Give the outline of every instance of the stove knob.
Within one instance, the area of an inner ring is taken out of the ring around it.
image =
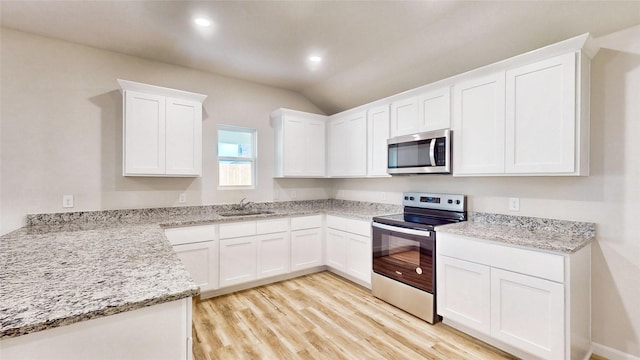
[[[451,200],[450,198],[447,202],[449,203],[447,204],[452,204],[453,202],[452,198]]]
[[[409,198],[410,197],[406,196],[405,195],[404,200],[409,200]]]
[[[410,198],[408,199],[412,201],[416,199],[414,197],[410,197]]]
[[[459,205],[460,204],[460,200],[456,200],[456,204]]]

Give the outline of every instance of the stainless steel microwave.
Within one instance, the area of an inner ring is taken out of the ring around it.
[[[392,175],[431,174],[451,174],[451,130],[447,129],[401,136],[395,137],[387,140],[388,148],[388,167],[387,172]]]

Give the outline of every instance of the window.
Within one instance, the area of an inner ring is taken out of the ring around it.
[[[256,130],[247,128],[219,125],[218,128],[218,152],[219,174],[219,187],[240,188],[251,188],[255,186],[256,162]]]

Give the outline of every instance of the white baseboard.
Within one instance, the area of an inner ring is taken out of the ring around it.
[[[606,358],[610,360],[640,360],[640,358],[630,354],[625,353],[616,349],[609,347],[593,342],[592,345],[592,350],[593,354]]]

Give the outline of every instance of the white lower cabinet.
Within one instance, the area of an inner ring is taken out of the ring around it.
[[[194,281],[200,288],[201,292],[217,289],[219,285],[218,278],[218,242],[216,239],[216,225],[203,225],[199,226],[172,228],[165,229],[165,235],[173,246],[173,249],[181,260]]]
[[[345,272],[347,267],[347,246],[346,233],[335,229],[327,228],[326,233],[326,240],[325,251],[326,265],[334,269]]]
[[[323,265],[322,250],[322,231],[321,227],[316,229],[297,230],[291,232],[291,270],[295,271]]]
[[[323,265],[323,242],[322,215],[311,215],[291,218],[291,271],[301,270]]]
[[[327,225],[325,251],[326,265],[331,269],[339,271],[369,287],[371,283],[372,260],[371,237],[371,227],[370,222],[330,215],[327,218]]]
[[[257,271],[256,260],[256,240],[255,236],[244,237],[220,240],[220,286],[222,287],[234,285],[254,280],[257,278],[256,269]]]
[[[260,235],[257,236],[257,278],[260,279],[288,273],[290,270],[290,244],[289,231]]]
[[[372,259],[371,236],[366,236],[348,233],[347,236],[347,266],[346,273],[364,282],[369,286],[371,283]]]
[[[471,328],[486,334],[490,334],[490,267],[441,255],[437,260],[437,266],[438,286],[437,291],[438,313],[447,318],[462,323]]]
[[[530,249],[519,248],[462,236],[439,232],[436,263],[437,267],[437,310],[446,323],[480,338],[519,357],[549,359],[581,359],[586,357],[590,349],[590,267],[591,249],[589,245],[573,254],[556,254]]]
[[[491,336],[504,342],[546,359],[564,359],[564,285],[562,284],[534,277],[497,269],[491,269]]]
[[[201,291],[214,290],[218,288],[218,245],[217,241],[207,241],[198,243],[172,246],[174,250],[185,266],[195,283],[199,286]]]

